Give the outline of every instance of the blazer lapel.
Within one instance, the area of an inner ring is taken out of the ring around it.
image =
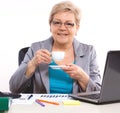
[[[48,67],[49,69],[48,64],[44,64],[39,66],[40,70],[43,70],[41,71],[40,72],[42,81],[46,89],[47,93],[51,92],[49,90],[49,80]]]

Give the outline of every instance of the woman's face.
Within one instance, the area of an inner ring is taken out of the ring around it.
[[[69,44],[69,43],[71,44],[75,35],[76,35],[79,27],[80,26],[76,25],[74,14],[70,12],[58,12],[58,13],[54,15],[53,19],[50,26],[50,30],[52,34],[54,41],[54,43],[63,44]]]

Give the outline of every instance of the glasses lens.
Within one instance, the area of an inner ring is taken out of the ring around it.
[[[58,27],[62,25],[62,23],[58,21],[52,21],[52,22],[54,26],[58,26]]]
[[[69,28],[74,27],[74,23],[65,23],[64,25]]]

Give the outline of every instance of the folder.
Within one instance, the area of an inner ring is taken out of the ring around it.
[[[11,104],[11,99],[8,97],[0,97],[0,111],[5,111],[9,110],[9,108]]]

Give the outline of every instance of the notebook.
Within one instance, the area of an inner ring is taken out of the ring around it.
[[[75,99],[96,104],[103,104],[107,103],[120,102],[120,51],[118,51],[112,50],[114,51],[109,51],[107,54],[105,66],[103,75],[102,86],[100,91],[94,92],[88,92],[90,93],[84,92],[86,93],[70,94],[69,96]]]

